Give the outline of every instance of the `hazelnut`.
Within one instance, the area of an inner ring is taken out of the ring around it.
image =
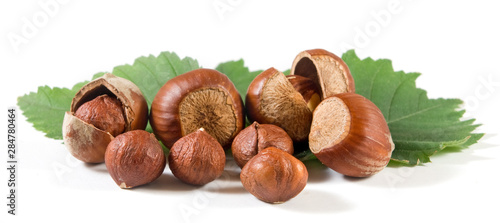
[[[197,69],[175,77],[171,79],[162,86],[152,102],[150,122],[155,134],[163,143],[167,147],[171,148],[175,142],[184,136],[195,131],[200,128],[204,128],[206,132],[216,139],[223,147],[228,147],[234,138],[244,127],[244,119],[243,102],[237,90],[234,85],[227,76],[215,70],[207,69]]]
[[[112,178],[120,188],[131,188],[149,183],[157,179],[163,172],[166,165],[166,159],[162,147],[154,135],[143,130],[133,130],[119,135],[108,144],[105,156],[105,164]]]
[[[225,162],[226,159],[224,150],[217,140],[210,135],[202,128],[185,136],[178,140],[171,148],[168,158],[169,166],[174,176],[184,182],[193,185],[204,185],[214,180],[220,176],[224,170]]]
[[[270,147],[275,147],[284,151],[292,155],[294,151],[293,142],[284,130],[277,126],[269,124],[259,124],[255,122],[249,126],[241,131],[235,138],[232,144],[231,149],[234,159],[238,166],[242,168],[247,162],[259,152],[264,149]]]
[[[84,162],[93,163],[99,163],[104,162],[104,156],[108,143],[118,134],[126,131],[145,128],[147,123],[148,113],[147,103],[138,87],[128,80],[113,75],[108,73],[103,76],[92,81],[83,86],[77,93],[73,99],[71,104],[70,111],[65,113],[62,127],[64,143],[71,154],[76,158]]]
[[[81,120],[85,122],[93,125],[97,128],[106,132],[109,132],[112,136],[116,136],[124,132],[125,126],[125,119],[123,113],[122,105],[118,99],[111,97],[107,95],[101,95],[85,103],[76,110],[75,116]]]
[[[246,190],[262,201],[270,203],[281,203],[287,201],[300,193],[304,188],[307,182],[308,174],[306,167],[303,163],[291,155],[279,149],[272,147],[270,147],[263,150],[251,159],[243,168],[240,175],[241,182]]]
[[[322,163],[334,170],[345,175],[355,177],[364,177],[372,175],[382,170],[387,165],[390,160],[394,146],[388,126],[383,115],[376,105],[369,100],[360,95],[352,93],[342,93],[325,99],[315,109],[309,137],[309,145],[311,150]]]
[[[278,126],[285,130],[292,140],[298,142],[307,140],[309,132],[310,125],[312,118],[312,112],[308,107],[307,103],[304,98],[293,86],[283,73],[273,68],[269,68],[257,76],[249,85],[246,97],[246,109],[248,114],[248,118],[252,121],[264,124],[273,124]]]

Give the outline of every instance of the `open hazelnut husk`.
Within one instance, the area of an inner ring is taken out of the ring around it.
[[[202,128],[219,142],[224,147],[229,147],[235,136],[244,128],[244,112],[242,99],[234,85],[227,76],[215,70],[209,69],[197,69],[175,77],[166,82],[156,95],[152,103],[151,109],[150,122],[155,134],[163,143],[166,147],[171,148],[178,139],[201,128]]]
[[[394,146],[389,128],[383,115],[376,105],[369,100],[360,95],[352,93],[343,93],[324,99],[314,111],[309,140],[309,145],[311,150],[321,162],[335,171],[348,176],[357,177],[365,177],[373,175],[384,169],[390,160]]]
[[[104,156],[107,146],[116,135],[128,131],[138,129],[145,129],[148,118],[148,108],[147,103],[139,88],[129,80],[107,73],[103,76],[92,81],[83,86],[76,94],[71,103],[70,111],[66,112],[64,117],[62,129],[64,142],[69,152],[76,158],[84,162],[91,163],[99,163],[104,162]]]

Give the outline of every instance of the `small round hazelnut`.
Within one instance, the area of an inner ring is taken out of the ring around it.
[[[93,125],[97,128],[106,132],[109,132],[112,136],[116,136],[124,132],[125,128],[125,119],[123,113],[122,105],[118,99],[109,96],[105,94],[94,98],[94,99],[83,104],[79,107],[75,113],[75,116],[85,122]]]
[[[163,172],[166,165],[166,157],[160,144],[153,134],[143,130],[133,130],[119,135],[110,142],[105,153],[105,164],[112,178],[120,188],[131,188],[149,183],[157,179]]]
[[[204,185],[218,178],[223,173],[226,159],[224,150],[217,140],[216,140],[202,128],[185,136],[180,139],[172,146],[168,158],[169,166],[174,176],[187,184],[198,185]]]
[[[241,131],[235,138],[232,144],[231,148],[232,154],[236,163],[241,168],[252,158],[259,152],[264,149],[270,147],[275,147],[284,151],[292,155],[294,151],[293,142],[286,132],[284,130],[277,126],[269,124],[260,124],[255,122],[249,126]]]
[[[342,93],[326,99],[322,101],[314,111],[311,132],[309,136],[309,145],[311,150],[322,163],[334,170],[345,175],[355,177],[366,177],[375,174],[384,169],[390,160],[394,146],[389,128],[382,113],[377,106],[367,99],[360,95],[352,93]]]
[[[251,159],[243,168],[240,175],[241,182],[246,190],[262,201],[270,203],[281,203],[287,201],[296,196],[303,190],[306,185],[308,177],[307,169],[303,163],[291,155],[279,149],[272,147],[270,147],[263,150]]]

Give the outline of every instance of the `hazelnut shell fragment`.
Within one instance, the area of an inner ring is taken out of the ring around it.
[[[202,128],[183,137],[176,142],[171,149],[168,158],[169,166],[174,176],[187,184],[198,185],[204,185],[214,180],[220,176],[224,170],[225,162],[226,159],[224,150],[217,140],[210,135]]]
[[[298,142],[307,140],[308,135],[312,118],[312,113],[303,97],[293,86],[288,80],[284,74],[274,68],[269,68],[257,76],[249,85],[246,97],[246,108],[248,117],[251,121],[255,121],[262,124],[273,124],[278,126],[285,130],[293,141]]]
[[[215,70],[209,69],[196,69],[171,79],[162,86],[152,102],[150,122],[155,134],[163,142],[165,146],[171,148],[175,142],[184,136],[200,128],[204,128],[206,132],[215,138],[224,147],[230,146],[233,139],[244,126],[244,112],[242,99],[234,85],[227,76]]]
[[[291,70],[291,75],[300,75],[312,79],[317,84],[317,88],[321,90],[321,99],[327,98],[339,93],[349,92],[354,93],[355,91],[355,86],[353,78],[348,67],[342,59],[331,52],[321,49],[314,49],[308,50],[302,52],[297,55],[293,62]]]
[[[389,128],[383,115],[376,105],[369,100],[360,95],[352,93],[342,93],[326,99],[321,102],[314,112],[309,139],[309,145],[311,150],[321,162],[330,168],[344,175],[355,177],[365,177],[373,175],[381,171],[387,165],[390,160],[394,146]]]
[[[308,177],[307,169],[303,163],[291,155],[279,149],[272,147],[270,147],[263,150],[251,159],[243,168],[240,175],[241,182],[246,190],[262,201],[270,203],[281,203],[287,201],[296,196],[303,190],[306,185]]]
[[[105,94],[111,97],[114,97],[120,101],[124,115],[125,121],[125,131],[145,128],[148,120],[148,107],[146,101],[139,88],[129,80],[115,76],[108,73],[94,80],[83,86],[76,94],[72,101],[70,109],[65,115],[62,126],[64,143],[71,154],[76,158],[84,162],[91,163],[100,163],[104,162],[104,153],[109,142],[114,138],[111,134],[83,121],[75,116],[75,112],[85,103]]]
[[[105,161],[108,171],[113,179],[120,188],[131,188],[149,183],[157,179],[163,172],[166,165],[166,159],[162,148],[160,144],[153,134],[143,130],[132,130],[118,136],[109,143],[105,155]]]
[[[231,148],[234,159],[238,166],[241,168],[252,158],[259,152],[266,148],[271,147],[275,147],[284,151],[292,155],[294,151],[293,142],[284,130],[277,126],[269,124],[259,124],[255,122],[244,129],[237,135],[232,144]]]

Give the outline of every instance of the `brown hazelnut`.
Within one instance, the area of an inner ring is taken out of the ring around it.
[[[206,132],[216,139],[223,147],[229,147],[234,137],[244,128],[244,112],[242,99],[234,85],[227,76],[215,70],[207,69],[197,69],[175,77],[166,82],[159,91],[152,102],[150,122],[155,134],[167,147],[171,148],[175,142],[184,136],[200,128],[204,128]]]
[[[148,107],[146,101],[138,87],[128,80],[113,75],[108,73],[103,76],[92,81],[82,87],[77,93],[73,99],[71,104],[70,111],[65,113],[62,127],[64,143],[71,154],[76,158],[82,161],[90,163],[99,163],[104,162],[104,156],[107,146],[116,134],[126,131],[145,128],[148,120]],[[124,126],[123,131],[121,126],[119,114],[124,118]],[[107,129],[106,125],[112,125],[111,129]],[[106,123],[104,127],[97,123]],[[107,99],[102,95],[107,95]],[[79,115],[75,115],[78,111]],[[108,107],[110,104],[112,108]]]
[[[105,156],[105,164],[112,178],[120,188],[131,188],[149,183],[157,179],[163,172],[166,165],[166,159],[162,147],[154,135],[143,130],[133,130],[119,135],[108,144]]]
[[[270,147],[275,147],[284,151],[292,155],[294,151],[293,142],[284,130],[277,126],[269,124],[259,124],[255,122],[249,126],[241,131],[235,138],[232,144],[231,149],[234,159],[238,166],[242,168],[247,162],[259,152],[264,149]]]
[[[387,165],[390,160],[394,146],[388,126],[382,113],[375,104],[362,96],[352,93],[342,93],[325,99],[315,109],[309,137],[309,145],[311,150],[322,163],[334,170],[345,175],[355,177],[364,177],[372,175],[382,170]]]
[[[194,185],[204,185],[218,178],[223,173],[226,159],[224,150],[217,140],[210,135],[202,128],[185,136],[180,139],[172,146],[168,159],[170,169],[175,177],[186,183]]]
[[[287,201],[300,193],[306,185],[308,177],[307,169],[303,163],[291,155],[279,149],[272,147],[270,147],[263,150],[251,159],[243,168],[240,175],[241,182],[246,190],[262,201],[270,203],[281,203]]]
[[[121,103],[117,98],[110,97],[107,95],[101,95],[85,103],[76,110],[75,116],[86,123],[94,125],[97,128],[106,132],[108,132],[114,137],[124,132],[125,126],[125,120]]]
[[[262,124],[273,124],[278,126],[285,130],[292,140],[298,142],[307,140],[308,135],[312,118],[312,113],[303,97],[293,86],[283,73],[273,68],[269,68],[257,76],[249,85],[246,97],[246,108],[248,117],[251,121],[255,121]]]

